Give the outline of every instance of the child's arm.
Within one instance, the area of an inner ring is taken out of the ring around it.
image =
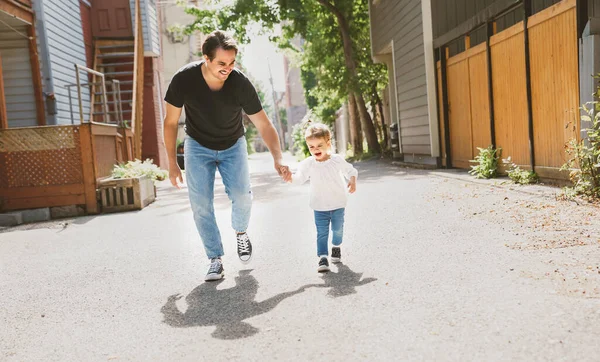
[[[356,177],[354,176],[352,176],[347,186],[348,186],[348,190],[350,194],[354,193],[356,190]]]
[[[308,159],[306,159],[299,164],[298,169],[296,173],[292,174],[290,181],[289,180],[290,183],[299,185],[305,183],[309,178],[309,168]]]
[[[349,193],[354,193],[356,190],[356,182],[358,174],[358,171],[354,168],[352,164],[348,163],[344,158],[340,156],[339,158],[340,160],[339,164],[341,169],[341,171],[345,178],[349,180],[348,187]]]

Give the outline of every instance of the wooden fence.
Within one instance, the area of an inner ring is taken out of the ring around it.
[[[502,150],[502,158],[510,156],[515,163],[526,169],[533,167],[540,176],[550,178],[565,178],[567,174],[557,171],[567,159],[563,148],[569,140],[579,135],[578,43],[575,0],[565,0],[528,18],[527,25],[529,44],[528,51],[525,44],[525,22],[521,22],[501,32],[490,37],[489,44],[483,43],[451,58],[445,59],[446,68],[444,73],[438,61],[438,88],[440,111],[440,128],[442,132],[442,149],[445,150],[445,132],[449,132],[451,163],[453,167],[468,168],[471,160],[477,154],[476,147],[486,147],[493,143]],[[446,74],[448,109],[444,112],[442,73]],[[490,112],[488,79],[491,79],[493,110],[493,120]],[[527,89],[528,74],[531,88],[531,100],[529,104]],[[491,75],[488,71],[488,50],[491,61]],[[448,114],[447,131],[444,126],[444,114]],[[526,50],[529,56],[529,70],[526,61]],[[530,104],[532,117],[530,123],[529,108]]]
[[[571,139],[578,137],[580,133],[579,99],[578,47],[577,26],[575,1],[564,1],[529,18],[528,26],[530,39],[531,79],[533,116],[535,164],[536,172],[542,176],[552,176],[565,162],[567,158],[564,151],[564,145]]]
[[[501,155],[504,159],[510,156],[515,164],[526,168],[530,168],[528,125],[528,112],[524,36],[524,24],[521,22],[496,35],[492,36],[490,40],[490,45],[492,68],[492,81],[494,98],[495,130],[495,136],[496,146],[502,149]]]
[[[98,180],[109,175],[114,164],[133,159],[133,139],[131,130],[109,125],[85,123],[80,125],[36,127],[4,129],[0,130],[0,212],[31,208],[77,205],[84,205],[88,214],[98,213],[96,189]]]
[[[489,119],[489,100],[487,94],[488,85],[487,78],[487,52],[485,44],[481,44],[447,60],[447,64],[450,142],[453,167],[468,168],[472,159],[477,153],[477,147],[487,147],[491,142],[491,135]]]

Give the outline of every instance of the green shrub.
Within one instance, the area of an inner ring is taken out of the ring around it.
[[[469,162],[477,164],[472,166],[471,167],[470,174],[476,176],[476,178],[483,178],[487,179],[496,177],[497,173],[499,156],[501,152],[501,148],[495,149],[491,145],[484,149],[478,147],[479,153],[475,158],[476,159]]]
[[[302,122],[293,126],[292,133],[292,137],[294,146],[294,150],[297,150],[295,155],[302,159],[310,156],[310,152],[304,136],[306,129],[308,126],[308,122]]]
[[[532,184],[537,183],[539,180],[538,174],[533,171],[529,170],[523,170],[517,165],[513,163],[510,156],[508,158],[503,160],[503,162],[507,167],[507,173],[509,177],[514,183],[523,185],[528,184]]]
[[[593,102],[582,107],[586,114],[581,119],[592,123],[591,127],[586,129],[587,135],[587,142],[584,140],[578,141],[575,139],[570,140],[565,149],[570,158],[560,169],[569,171],[569,177],[573,185],[565,190],[565,195],[580,195],[595,198],[600,198],[600,107],[597,102]]]
[[[154,181],[160,181],[165,180],[168,176],[168,172],[159,168],[157,165],[155,165],[151,159],[147,159],[143,162],[137,159],[134,161],[129,161],[125,164],[115,165],[112,171],[112,177],[117,179],[122,178],[131,178],[140,177],[145,175]]]

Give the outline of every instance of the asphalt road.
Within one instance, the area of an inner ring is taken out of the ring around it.
[[[267,153],[250,156],[255,199],[250,229],[255,255],[247,267],[237,261],[234,235],[230,227],[230,206],[221,184],[217,186],[215,207],[225,246],[225,279],[215,283],[202,282],[208,263],[194,226],[185,188],[178,191],[161,183],[158,201],[141,211],[64,220],[4,230],[0,235],[0,361],[76,361],[275,360],[540,361],[598,361],[600,350],[600,239],[597,226],[598,209],[556,201],[550,187],[512,188],[492,182],[475,182],[465,173],[403,169],[384,162],[370,161],[357,164],[359,170],[358,189],[347,206],[343,261],[328,274],[318,275],[314,221],[308,205],[308,187],[283,184],[276,176]]]

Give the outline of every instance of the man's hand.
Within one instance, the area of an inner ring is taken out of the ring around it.
[[[171,182],[172,185],[181,190],[181,186],[179,184],[179,183],[183,184],[183,179],[182,172],[178,165],[176,164],[171,164],[169,167],[169,178]]]
[[[284,165],[282,165],[280,161],[275,160],[274,166],[280,177],[286,182],[290,182],[292,178],[292,174],[288,166]]]
[[[347,186],[348,186],[348,190],[350,194],[354,193],[356,190],[356,178],[354,177],[352,177]]]

